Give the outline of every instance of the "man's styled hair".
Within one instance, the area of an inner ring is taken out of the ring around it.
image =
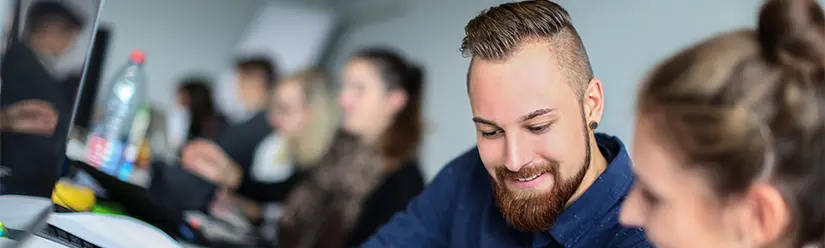
[[[67,6],[62,3],[54,1],[39,1],[31,5],[26,16],[25,29],[27,34],[33,33],[39,31],[45,24],[57,22],[68,28],[76,31],[82,29],[85,24],[83,18],[81,17]]]
[[[468,56],[474,59],[493,60],[506,60],[516,52],[526,43],[544,43],[548,44],[565,75],[565,79],[581,98],[593,74],[592,69],[581,38],[573,26],[568,12],[558,4],[548,0],[532,0],[528,1],[506,3],[487,9],[471,20],[465,27],[465,36],[460,49],[464,56]]]
[[[235,66],[236,70],[240,72],[258,72],[264,74],[266,78],[266,84],[269,90],[275,86],[275,82],[279,80],[279,75],[277,71],[273,62],[269,59],[263,56],[256,56],[254,57],[249,57],[238,59]]]

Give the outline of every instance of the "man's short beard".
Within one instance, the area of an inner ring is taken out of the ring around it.
[[[566,207],[567,203],[579,187],[590,165],[591,159],[590,136],[586,121],[582,115],[585,143],[585,155],[583,165],[576,175],[568,179],[562,179],[559,173],[560,167],[560,162],[556,160],[551,160],[546,163],[532,165],[523,168],[516,172],[511,171],[502,166],[496,168],[496,180],[492,180],[496,199],[501,212],[506,220],[514,227],[523,231],[539,232],[549,230]],[[549,192],[528,191],[516,192],[508,189],[505,182],[512,179],[529,177],[542,172],[549,173],[553,178],[553,185]]]

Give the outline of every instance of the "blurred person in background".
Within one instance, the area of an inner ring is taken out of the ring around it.
[[[674,248],[685,247],[715,247],[780,248],[825,247],[825,15],[815,0],[770,0],[763,6],[759,15],[758,28],[734,31],[713,37],[667,59],[652,72],[640,91],[634,149],[635,170],[637,181],[622,210],[621,221],[628,226],[644,228],[649,239],[658,247]]]
[[[168,136],[170,147],[176,151],[180,149],[182,145],[187,144],[189,141],[200,138],[211,140],[217,137],[226,125],[226,120],[221,114],[217,112],[213,100],[212,92],[210,88],[210,83],[205,79],[194,77],[188,77],[181,82],[177,89],[176,105],[167,113],[167,124]]]
[[[641,228],[623,228],[618,220],[620,206],[633,184],[631,160],[620,138],[596,132],[605,107],[603,84],[594,74],[582,40],[566,10],[552,1],[536,0],[506,3],[487,9],[467,23],[460,51],[472,58],[467,75],[467,87],[479,146],[464,153],[444,167],[424,192],[411,202],[406,211],[396,216],[361,247],[584,247],[650,247]]]
[[[39,1],[32,4],[27,11],[23,33],[20,40],[13,41],[8,46],[1,66],[3,87],[0,96],[0,142],[7,145],[2,145],[2,165],[11,167],[14,175],[4,180],[4,193],[32,195],[46,197],[50,196],[58,173],[55,163],[62,160],[65,155],[66,143],[71,116],[73,102],[68,98],[51,71],[57,58],[64,54],[73,45],[84,25],[83,18],[63,3],[50,1]]]
[[[330,81],[324,73],[314,70],[306,70],[279,82],[273,92],[273,99],[269,114],[269,120],[278,131],[267,136],[256,149],[255,158],[250,170],[241,175],[240,185],[226,185],[227,190],[243,189],[245,194],[241,195],[230,192],[219,192],[215,204],[233,204],[238,207],[255,223],[261,221],[266,239],[274,239],[280,207],[286,196],[305,175],[319,164],[320,160],[328,151],[338,129],[338,110]],[[254,199],[268,199],[265,205],[247,200],[243,195],[255,194]]]
[[[262,205],[245,200],[243,196],[259,199],[267,199],[266,203],[282,203],[286,196],[301,179],[319,163],[322,156],[327,153],[338,129],[337,112],[331,83],[325,74],[319,71],[307,70],[280,81],[272,92],[273,96],[269,113],[269,120],[278,131],[267,136],[256,149],[254,161],[249,170],[240,175],[239,185],[223,185],[230,190],[245,190],[239,197],[231,193],[222,196],[241,207],[250,219],[258,221],[262,216]]]
[[[338,99],[343,112],[343,132],[339,133],[328,153],[321,159],[320,163],[288,196],[278,230],[278,245],[282,247],[349,247],[360,244],[395,213],[404,209],[410,199],[422,191],[424,187],[423,178],[418,167],[418,150],[424,132],[421,108],[423,93],[423,77],[421,69],[394,52],[386,49],[368,49],[355,54],[347,63],[341,79],[343,87]]]
[[[267,109],[270,102],[270,95],[278,77],[274,64],[268,59],[262,56],[254,56],[238,60],[235,67],[236,83],[240,101],[235,104],[240,104],[250,111],[257,112],[254,116],[241,123],[229,126],[213,141],[202,139],[196,139],[184,146],[181,156],[181,164],[187,170],[220,187],[238,187],[253,163],[257,148],[266,137],[274,131],[267,114]],[[257,203],[266,203],[272,200],[270,196],[258,194],[255,189],[240,188],[235,190],[239,195]],[[208,202],[197,202],[186,204],[198,206],[209,204]]]
[[[282,201],[293,186],[303,174],[318,164],[322,156],[328,152],[338,127],[338,109],[336,105],[331,82],[323,72],[314,70],[306,70],[280,82],[273,92],[273,100],[270,110],[269,119],[277,131],[269,135],[256,150],[256,157],[250,172],[245,174],[240,187],[260,187],[257,193],[268,195]],[[257,183],[262,185],[253,185]]]

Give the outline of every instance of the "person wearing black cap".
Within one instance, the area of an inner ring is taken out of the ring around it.
[[[41,1],[32,4],[26,14],[23,33],[19,40],[14,40],[9,45],[1,65],[3,88],[0,94],[0,134],[1,150],[0,165],[10,169],[11,175],[3,179],[2,194],[18,194],[49,197],[59,172],[59,164],[65,156],[66,140],[71,118],[72,104],[51,72],[55,59],[64,54],[74,43],[84,26],[84,19],[63,3],[51,1]]]

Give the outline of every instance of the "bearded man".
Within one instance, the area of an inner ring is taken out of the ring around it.
[[[602,82],[594,76],[583,44],[565,9],[550,1],[539,0],[508,3],[487,9],[467,24],[461,50],[472,59],[469,69],[467,85],[477,133],[478,147],[467,152],[448,164],[425,191],[411,203],[407,211],[396,216],[376,233],[363,247],[649,247],[642,230],[623,228],[618,221],[619,207],[633,184],[630,158],[621,141],[617,137],[594,133],[602,117],[604,106]]]

